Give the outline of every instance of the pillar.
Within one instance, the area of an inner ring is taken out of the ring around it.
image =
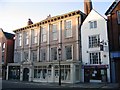
[[[70,72],[71,74],[70,78],[71,76],[71,83],[75,83],[75,73],[76,75],[75,69],[75,65],[73,64],[72,63],[70,69],[71,67],[70,71],[72,72]]]
[[[8,77],[9,73],[8,75],[9,71],[9,66],[7,66],[7,71],[6,76],[6,80],[8,80]]]

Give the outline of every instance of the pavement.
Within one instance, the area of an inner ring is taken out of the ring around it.
[[[97,89],[95,88],[102,89],[100,88],[105,89],[119,89],[120,90],[120,87],[118,83],[78,83],[74,84],[62,83],[60,87],[58,83],[49,83],[43,82],[45,83],[41,82],[33,82],[21,81],[7,80],[3,80],[3,82],[14,83],[15,84],[19,84],[17,83],[22,84],[32,86],[34,85],[35,87],[50,88],[86,88],[87,89],[88,88],[95,89],[93,88]]]

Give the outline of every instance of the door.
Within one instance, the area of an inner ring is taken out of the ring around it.
[[[24,68],[23,73],[23,81],[29,81],[29,69],[28,68]]]

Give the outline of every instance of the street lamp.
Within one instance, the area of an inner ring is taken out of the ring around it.
[[[59,61],[59,85],[61,85],[61,68],[60,64],[61,58],[61,48],[58,49]]]

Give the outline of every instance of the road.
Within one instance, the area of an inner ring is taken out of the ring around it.
[[[59,89],[64,90],[62,89],[69,90],[78,90],[76,89],[81,90],[94,90],[92,89],[97,90],[99,89],[100,90],[120,90],[120,88],[118,89],[113,88],[109,87],[110,86],[114,87],[112,86],[114,85],[111,85],[107,86],[107,88],[103,88],[101,87],[106,87],[106,86],[102,84],[63,84],[60,86],[59,87],[58,83],[53,83],[55,84],[51,83],[42,83],[28,82],[13,81],[9,80],[11,81],[6,80],[2,80],[2,89],[5,90],[20,90],[18,89],[22,90],[26,89],[24,90],[35,90],[33,89],[38,90],[42,89],[41,88],[45,89],[49,89],[50,90],[50,89],[54,90],[52,89],[57,90]]]

